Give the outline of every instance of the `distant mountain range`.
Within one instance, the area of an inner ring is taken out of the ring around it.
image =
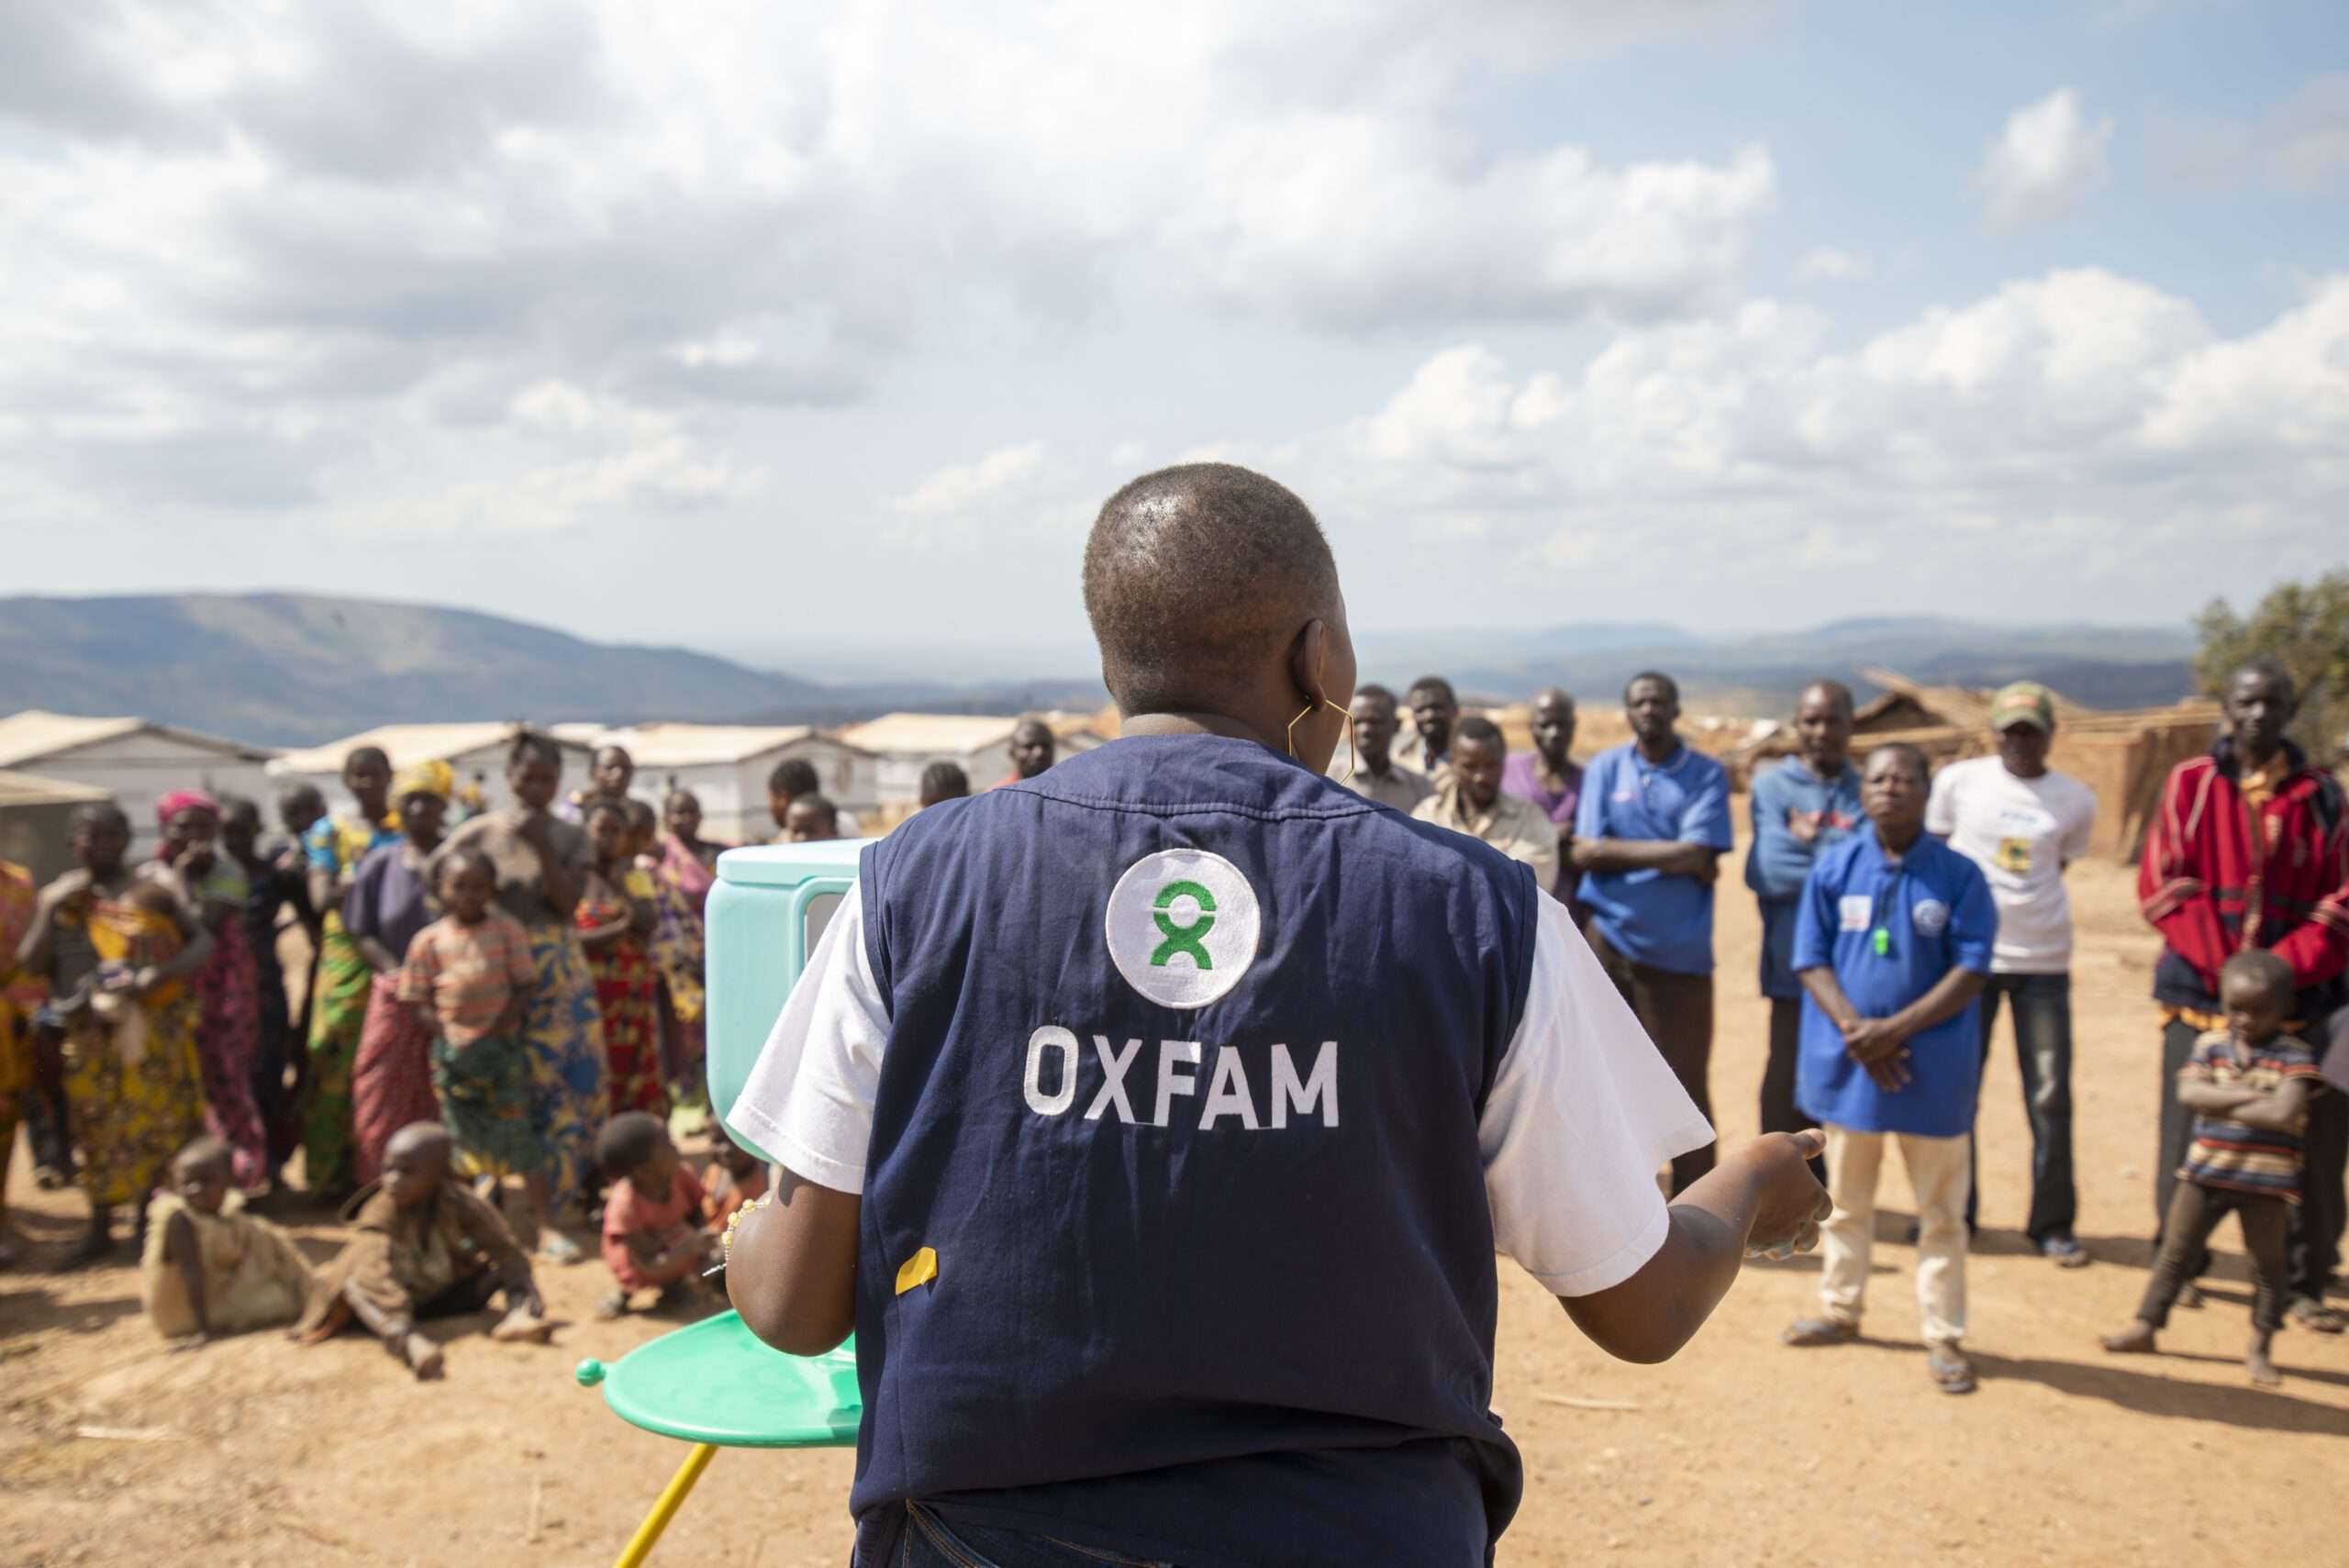
[[[0,598],[0,714],[30,706],[79,714],[132,714],[264,744],[313,745],[383,723],[474,719],[845,723],[896,708],[996,713],[1097,706],[1105,697],[1093,673],[950,684],[932,680],[825,684],[681,649],[593,643],[560,631],[466,610],[306,595]],[[1880,664],[1924,684],[1982,686],[2030,676],[2089,706],[2127,706],[2168,702],[2188,692],[2191,639],[2184,629],[1997,625],[1930,617],[1846,620],[1798,632],[1709,639],[1668,625],[1593,623],[1532,631],[1504,629],[1362,635],[1364,676],[1400,686],[1427,671],[1448,674],[1465,697],[1519,701],[1541,685],[1562,684],[1591,703],[1609,699],[1633,673],[1657,666],[1679,678],[1691,708],[1759,714],[1783,711],[1805,682],[1824,675],[1858,682],[1858,669]]]
[[[2192,638],[2185,628],[2118,628],[2076,624],[2022,626],[1927,617],[1854,618],[1795,632],[1707,637],[1662,624],[1592,623],[1533,632],[1379,634],[1361,638],[1364,667],[1391,673],[1397,686],[1428,671],[1444,673],[1466,697],[1519,701],[1541,685],[1560,684],[1588,702],[1610,699],[1632,675],[1653,667],[1675,675],[1690,707],[1753,714],[1782,713],[1809,681],[1823,677],[1846,680],[1864,698],[1876,691],[1857,672],[1879,666],[1925,684],[1983,687],[2025,678],[2042,681],[2087,706],[2123,707],[2169,703],[2191,692]]]
[[[459,609],[306,595],[0,598],[0,714],[28,706],[93,715],[129,714],[267,745],[317,744],[384,723],[490,719],[839,723],[911,705],[946,711],[1007,711],[1101,700],[1097,680],[1009,682],[966,689],[918,682],[829,686],[681,649],[593,643],[554,629]]]

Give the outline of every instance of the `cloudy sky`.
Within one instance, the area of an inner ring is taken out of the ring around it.
[[[2349,29],[2337,5],[2093,0],[2073,6],[1813,5],[1793,0],[1215,0],[1159,6],[729,2],[429,6],[19,0],[0,23],[0,593],[296,587],[463,604],[616,639],[674,641],[828,670],[1081,637],[1075,558],[1092,509],[1131,473],[1202,453],[1261,465],[1301,491],[1333,533],[1358,625],[1432,628],[1640,619],[1748,629],[1887,610],[2153,623],[2349,559]]]

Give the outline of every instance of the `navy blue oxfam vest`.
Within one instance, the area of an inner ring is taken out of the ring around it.
[[[1372,803],[1252,741],[1197,736],[1126,739],[1067,761],[1037,780],[926,810],[864,853],[861,875],[870,961],[890,1017],[863,1200],[856,1325],[864,1410],[852,1500],[865,1552],[890,1538],[910,1497],[954,1515],[1195,1568],[1226,1565],[1485,1562],[1520,1496],[1521,1464],[1489,1406],[1497,1279],[1476,1130],[1486,1095],[1526,1004],[1539,895],[1529,869],[1465,837]],[[935,1277],[907,1264],[934,1249]]]

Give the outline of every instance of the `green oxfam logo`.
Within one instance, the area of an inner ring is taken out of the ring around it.
[[[1166,884],[1155,896],[1152,917],[1163,940],[1152,953],[1148,962],[1154,967],[1165,967],[1176,954],[1188,954],[1198,970],[1212,970],[1212,961],[1202,942],[1216,924],[1216,901],[1211,892],[1197,881],[1179,880]],[[1169,912],[1176,900],[1186,895],[1196,901],[1197,915],[1189,924],[1178,925]]]

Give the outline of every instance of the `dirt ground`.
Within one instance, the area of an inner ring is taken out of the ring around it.
[[[2201,1556],[2216,1561],[2349,1562],[2342,1504],[2349,1485],[2349,1342],[2290,1331],[2278,1341],[2282,1391],[2247,1387],[2239,1361],[2247,1331],[2243,1262],[2230,1225],[2210,1308],[2177,1315],[2159,1359],[2108,1359],[2093,1336],[2128,1322],[2145,1277],[2156,1076],[2147,983],[2154,945],[2136,918],[2129,873],[2106,863],[2073,872],[2081,938],[2076,969],[2077,1154],[2088,1270],[2060,1273],[2021,1244],[2029,1149],[2010,1049],[2002,1038],[1982,1115],[1985,1230],[1969,1267],[1973,1340],[1985,1380],[1971,1398],[1937,1394],[1924,1373],[1900,1212],[1885,1220],[1867,1340],[1850,1348],[1797,1352],[1776,1345],[1777,1329],[1815,1304],[1815,1262],[1751,1269],[1697,1342],[1663,1368],[1615,1364],[1583,1340],[1541,1289],[1504,1261],[1497,1401],[1527,1459],[1527,1500],[1501,1546],[1504,1563],[1814,1564],[1898,1560],[2017,1565]],[[615,1358],[671,1325],[642,1318],[599,1325],[588,1314],[602,1282],[593,1264],[543,1275],[550,1304],[569,1321],[554,1350],[490,1344],[479,1318],[449,1325],[448,1380],[420,1386],[359,1337],[305,1351],[262,1333],[177,1355],[162,1350],[139,1315],[127,1248],[120,1266],[70,1275],[39,1272],[70,1239],[80,1200],[32,1190],[21,1156],[9,1187],[31,1265],[0,1281],[0,1560],[23,1565],[206,1562],[208,1568],[447,1563],[593,1565],[611,1562],[684,1449],[624,1425],[570,1376],[579,1357]],[[848,1452],[721,1453],[654,1559],[779,1568],[846,1562]],[[1724,1135],[1750,1136],[1765,1048],[1753,905],[1731,876],[1723,884],[1715,1089]],[[295,1213],[297,1234],[322,1257],[339,1235],[323,1216]],[[1904,1212],[1908,1189],[1891,1161],[1885,1206]]]

